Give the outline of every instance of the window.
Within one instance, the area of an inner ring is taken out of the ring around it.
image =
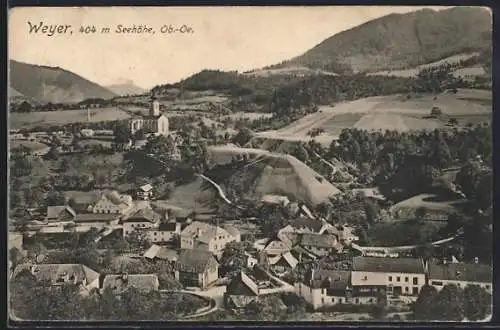
[[[396,280],[397,282],[401,282],[399,281],[401,280],[399,276],[398,276]]]
[[[443,282],[439,281],[431,281],[431,284],[434,285],[439,286],[443,286]]]
[[[155,237],[157,234],[157,232],[154,232]]]
[[[405,282],[409,282],[409,278],[407,277],[405,277]]]
[[[363,278],[363,280],[367,281],[365,280],[367,280],[367,276],[365,275]]]
[[[412,293],[414,294],[412,295],[418,295],[418,287],[413,287]]]
[[[356,305],[357,304],[359,304],[359,300],[357,297],[355,300]]]
[[[326,294],[326,289],[322,289],[322,294]]]
[[[413,283],[414,285],[418,285],[418,278],[417,277],[413,277]]]
[[[322,304],[324,304],[324,298],[322,298]]]
[[[339,298],[339,304],[342,304],[343,302],[342,298]]]
[[[389,282],[393,281],[392,280],[392,276],[389,276],[388,279]]]
[[[332,303],[335,303],[335,299],[336,298],[332,297]]]
[[[488,291],[490,289],[490,285],[486,285],[485,287]]]
[[[405,292],[409,292],[409,287],[405,287]]]
[[[369,301],[369,303],[373,303],[373,298],[370,298]]]

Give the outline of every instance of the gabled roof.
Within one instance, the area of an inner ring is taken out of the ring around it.
[[[144,253],[144,257],[151,259],[157,258],[159,259],[171,261],[176,261],[178,258],[178,254],[175,250],[169,249],[165,247],[154,244]]]
[[[343,290],[347,289],[350,285],[351,272],[349,271],[334,270],[328,269],[315,269],[312,275],[313,279],[310,272],[306,277],[306,282],[310,284],[314,288],[323,288],[343,291]]]
[[[216,262],[215,258],[211,252],[204,250],[196,249],[191,250],[183,250],[180,254],[175,266],[177,270],[189,272],[200,273],[204,272],[211,262]]]
[[[140,221],[149,222],[157,222],[161,220],[161,216],[150,208],[144,208],[139,210],[130,216],[122,220],[122,222],[142,222]]]
[[[197,239],[203,243],[209,243],[211,239],[212,239],[218,235],[226,235],[230,236],[229,232],[226,229],[219,227],[203,222],[197,221],[193,221],[191,224],[184,228],[184,229],[181,233],[182,236],[197,236]],[[199,236],[197,235],[199,231]]]
[[[153,291],[158,289],[158,278],[156,274],[131,274],[125,275],[119,274],[113,275],[106,275],[103,282],[103,288],[110,288],[116,293],[124,292],[130,288],[133,287],[140,291],[146,292]]]
[[[423,263],[421,259],[413,258],[399,258],[377,257],[367,257],[361,256],[353,258],[353,271],[379,272],[394,273],[408,273],[423,274],[424,270]]]
[[[429,279],[434,280],[463,281],[473,282],[492,283],[492,278],[493,268],[489,265],[481,264],[455,263],[439,264],[435,262],[429,262]]]
[[[300,244],[304,246],[311,246],[321,248],[333,248],[337,242],[337,237],[333,235],[308,234],[302,234]]]
[[[48,206],[47,209],[47,218],[51,219],[59,217],[60,213],[67,207],[64,205],[59,205],[57,206]]]
[[[291,250],[292,246],[291,247],[290,242],[278,240],[272,240],[272,241],[268,243],[264,249],[264,251],[268,251],[269,252],[273,250],[286,251],[287,251]]]
[[[78,264],[20,264],[15,269],[12,278],[14,278],[23,271],[27,271],[31,272],[33,266],[34,268],[33,274],[37,279],[38,281],[47,282],[53,282],[59,278],[59,276],[66,275],[69,277],[74,276],[76,279],[77,283],[81,283],[85,278],[87,283],[90,283],[99,277],[100,274],[84,265]]]
[[[297,266],[298,262],[298,260],[289,252],[287,252],[283,254],[269,259],[269,263],[270,265],[274,265],[278,263],[280,260],[284,260],[290,267],[294,268]]]

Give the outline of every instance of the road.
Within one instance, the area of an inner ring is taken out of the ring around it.
[[[224,308],[223,297],[226,290],[226,286],[216,286],[204,291],[196,291],[180,290],[176,291],[164,290],[160,290],[160,292],[165,293],[179,293],[188,294],[202,298],[206,298],[210,300],[210,304],[209,307],[202,308],[198,310],[194,313],[183,317],[185,319],[191,319],[196,318],[207,315],[216,311]]]

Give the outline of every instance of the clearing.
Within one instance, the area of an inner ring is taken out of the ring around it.
[[[449,92],[442,93],[436,96],[431,94],[425,94],[414,96],[398,95],[381,96],[366,98],[350,102],[345,102],[329,106],[321,106],[318,112],[306,116],[279,130],[254,133],[256,137],[277,140],[303,141],[307,142],[312,139],[307,133],[316,128],[321,128],[326,132],[314,138],[318,143],[327,144],[338,137],[341,131],[346,128],[356,128],[374,131],[387,129],[400,131],[427,130],[445,127],[446,121],[427,117],[433,107],[439,107],[446,117],[456,117],[460,125],[490,120],[492,115],[491,101],[492,97],[491,91],[464,89],[459,89],[456,94]]]
[[[31,128],[37,126],[63,125],[73,123],[98,122],[120,120],[130,118],[130,115],[124,111],[116,107],[109,107],[107,108],[102,108],[92,109],[90,113],[90,121],[87,120],[87,110],[71,110],[49,111],[25,113],[9,113],[9,123],[11,129]]]

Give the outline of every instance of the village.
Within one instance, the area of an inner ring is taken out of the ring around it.
[[[10,278],[14,279],[27,272],[36,279],[57,286],[69,283],[78,285],[84,295],[111,289],[114,294],[121,294],[132,287],[143,292],[170,292],[159,284],[159,272],[140,273],[127,271],[113,274],[102,274],[84,264],[46,263],[44,252],[26,251],[25,246],[36,246],[42,240],[56,246],[58,241],[70,240],[77,233],[90,235],[92,245],[117,237],[137,243],[134,249],[127,247],[121,252],[124,258],[145,260],[149,263],[165,262],[171,266],[169,276],[183,286],[177,291],[207,299],[207,303],[186,317],[195,319],[222,309],[240,313],[253,303],[278,297],[279,307],[286,310],[287,306],[279,297],[284,294],[293,294],[305,301],[310,312],[342,310],[342,306],[360,306],[364,312],[363,306],[380,308],[405,315],[409,313],[411,304],[416,302],[424,286],[432,286],[438,291],[450,283],[464,288],[470,285],[477,285],[492,294],[491,266],[479,263],[478,257],[473,263],[460,262],[451,254],[440,260],[423,258],[413,253],[419,246],[380,247],[360,245],[355,228],[345,223],[331,223],[300,201],[291,202],[286,196],[267,194],[253,205],[258,216],[229,219],[220,216],[207,222],[192,212],[187,212],[175,206],[159,209],[155,201],[155,185],[148,183],[133,187],[124,193],[116,190],[74,191],[66,203],[47,206],[45,210],[26,210],[31,220],[26,224],[24,233],[9,232],[9,248],[16,248],[28,261],[14,265],[10,262]],[[132,135],[140,130],[154,136],[169,135],[168,119],[160,113],[159,103],[153,99],[151,103],[150,115],[144,119],[131,119],[128,124]],[[266,213],[257,211],[266,208],[286,209],[292,220],[275,232],[266,234],[256,229]],[[239,208],[227,198],[218,184],[207,177],[222,202],[234,209]],[[81,135],[93,134],[88,130],[82,130]],[[179,152],[172,156],[177,159],[181,157]],[[252,150],[241,148],[242,154]],[[448,240],[434,243],[436,247]]]

